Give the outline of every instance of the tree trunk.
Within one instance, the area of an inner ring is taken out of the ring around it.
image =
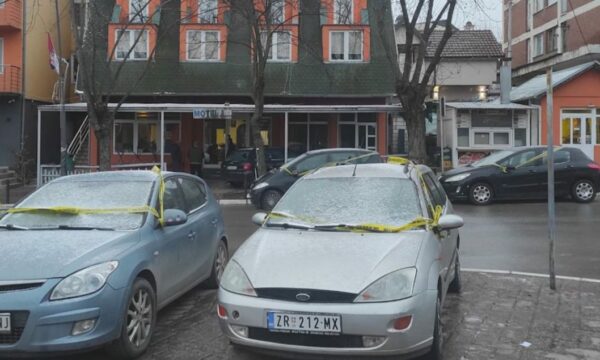
[[[264,107],[263,98],[255,102],[255,108],[250,122],[251,126],[251,131],[253,144],[257,151],[257,156],[256,160],[257,170],[256,168],[257,176],[259,177],[265,174],[267,170],[266,167],[266,162],[264,148],[264,144],[263,139],[261,135],[262,121]]]
[[[111,169],[112,141],[111,143],[114,119],[112,115],[109,111],[99,110],[90,113],[90,123],[94,131],[94,133],[98,142],[99,157],[98,161],[99,165],[99,171],[108,171]]]
[[[408,134],[408,141],[409,157],[410,159],[419,163],[425,163],[427,158],[425,137],[426,139],[425,114],[422,102],[415,102],[410,105],[405,107],[406,116],[405,118]]]

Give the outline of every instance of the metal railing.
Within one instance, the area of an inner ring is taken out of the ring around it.
[[[76,161],[83,144],[85,144],[89,136],[90,131],[89,120],[87,115],[84,120],[67,149],[67,153],[72,156],[74,162]]]
[[[14,28],[21,29],[22,27],[22,0],[16,0],[6,1],[0,0],[1,3],[0,8],[0,26],[9,26]]]
[[[38,186],[43,185],[57,178],[61,177],[61,172],[60,165],[41,165],[40,170],[40,182]],[[131,164],[125,164],[113,165],[110,169],[116,171],[139,170],[150,170],[155,166],[159,166],[159,163],[135,163]],[[77,165],[71,170],[67,171],[67,175],[85,174],[99,171],[99,166],[81,166]]]
[[[21,93],[21,68],[17,66],[13,65],[5,64],[0,64],[0,93]]]

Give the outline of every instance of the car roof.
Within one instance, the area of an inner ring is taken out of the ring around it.
[[[355,148],[326,148],[328,149],[324,149],[312,150],[307,152],[304,154],[310,155],[315,154],[326,153],[347,152],[351,152],[366,153],[364,154],[370,153],[377,154],[377,152],[370,150]]]
[[[307,179],[330,178],[357,177],[363,177],[378,178],[385,177],[407,179],[411,179],[411,172],[405,172],[405,165],[389,164],[381,164],[341,165],[321,168],[312,173],[308,174],[303,178]],[[419,170],[423,172],[428,172],[430,168],[422,167],[425,169],[421,170],[421,166],[418,166]]]
[[[130,170],[128,171],[125,170],[121,171],[106,171],[72,175],[61,177],[54,180],[53,182],[87,181],[154,181],[158,176],[158,174],[152,171],[146,170]],[[172,174],[171,172],[163,172],[163,177]]]

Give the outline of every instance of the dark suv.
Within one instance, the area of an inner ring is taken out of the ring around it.
[[[337,149],[326,149],[310,151],[298,157],[287,163],[278,169],[273,169],[263,176],[257,179],[252,185],[248,195],[252,202],[257,208],[269,211],[274,207],[283,195],[295,182],[299,178],[305,174],[315,169],[325,166],[340,164],[348,164],[381,163],[383,158],[376,152],[369,150],[357,149],[339,148]]]
[[[232,154],[221,164],[221,173],[223,178],[235,186],[241,186],[247,181],[249,185],[255,179],[256,161],[256,148],[242,148],[232,152]],[[270,170],[281,166],[284,162],[284,148],[265,148],[265,154],[267,170]],[[294,154],[288,154],[291,158]]]

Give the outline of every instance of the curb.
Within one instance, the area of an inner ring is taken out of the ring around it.
[[[465,272],[480,273],[492,274],[501,275],[511,275],[524,276],[544,278],[549,278],[549,274],[535,273],[525,272],[505,270],[483,269],[465,268],[461,268],[461,271]],[[600,279],[566,276],[557,275],[556,279],[572,281],[576,281],[592,283],[600,284]]]

